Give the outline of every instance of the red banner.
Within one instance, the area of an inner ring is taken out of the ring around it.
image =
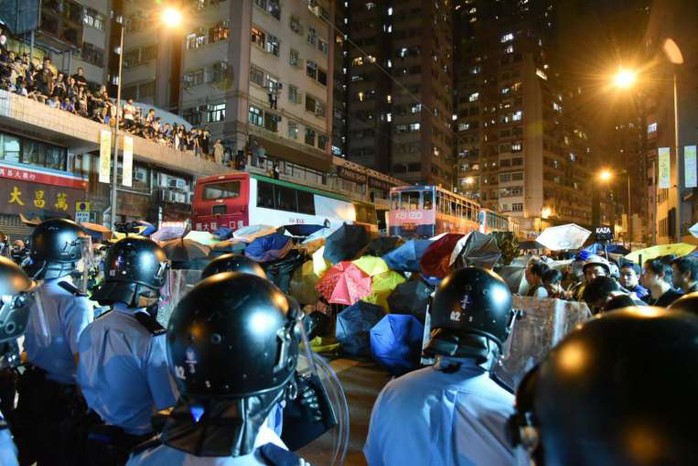
[[[50,173],[31,168],[19,168],[12,165],[0,163],[0,178],[10,179],[18,181],[24,181],[32,183],[39,183],[49,185],[80,189],[85,191],[88,185],[87,181],[79,177],[67,174]]]

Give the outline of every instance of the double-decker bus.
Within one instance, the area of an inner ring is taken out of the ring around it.
[[[392,188],[390,194],[391,208],[389,214],[389,234],[408,238],[429,238],[445,232],[466,233],[479,229],[478,216],[480,209],[478,204],[464,197],[435,186],[405,186]]]
[[[487,234],[497,231],[509,231],[518,234],[518,224],[515,219],[489,209],[481,208],[478,218],[478,221],[480,225],[479,231],[482,233]]]
[[[192,226],[195,230],[206,231],[213,231],[220,227],[227,227],[235,230],[244,226],[262,224],[276,227],[291,224],[320,224],[334,229],[345,223],[354,223],[367,225],[371,231],[377,231],[376,209],[372,204],[355,201],[343,196],[290,182],[250,173],[240,172],[201,178],[197,180],[192,203]]]

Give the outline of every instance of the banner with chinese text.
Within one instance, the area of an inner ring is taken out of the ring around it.
[[[30,218],[37,216],[42,217],[68,214],[74,218],[76,202],[85,198],[86,193],[85,189],[72,188],[64,186],[46,185],[38,184],[26,181],[12,180],[4,180],[0,185],[0,198],[5,206],[1,209],[3,214],[17,214],[21,213]]]
[[[133,138],[129,136],[124,136],[123,141],[123,148],[122,171],[122,185],[126,187],[133,187]]]
[[[685,188],[693,188],[698,187],[698,174],[697,172],[698,168],[697,164],[696,155],[697,146],[695,145],[684,146],[684,158]]]
[[[99,168],[99,182],[104,183],[110,183],[111,159],[111,131],[107,130],[101,130],[100,135],[100,145]]]
[[[670,187],[670,169],[671,165],[670,160],[670,147],[659,147],[658,150],[658,188],[665,189]]]

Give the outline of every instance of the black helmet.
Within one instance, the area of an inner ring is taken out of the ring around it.
[[[280,401],[286,390],[293,382],[298,357],[300,336],[296,326],[299,311],[283,293],[269,281],[254,275],[235,272],[223,272],[205,279],[198,284],[180,301],[170,319],[167,331],[168,361],[182,396],[163,432],[164,442],[174,447],[198,455],[215,456],[248,454],[254,447],[254,440],[260,427],[275,404]],[[213,430],[223,425],[219,435],[212,435]]]
[[[453,272],[442,281],[436,291],[430,311],[431,315],[431,327],[435,330],[432,335],[431,349],[437,353],[441,353],[437,343],[453,338],[467,340],[471,337],[484,337],[493,341],[499,350],[508,337],[513,317],[512,296],[507,284],[495,273],[479,267],[466,267]]]
[[[31,301],[24,293],[31,292],[36,286],[36,282],[30,279],[18,265],[8,258],[0,255],[0,343],[15,339],[23,333],[28,321],[28,314]]]
[[[698,292],[693,292],[685,295],[675,301],[668,306],[668,309],[672,310],[681,311],[687,312],[698,316]]]
[[[681,312],[649,307],[633,307],[602,314],[570,334],[546,356],[540,364],[534,386],[520,389],[533,391],[528,413],[519,412],[526,408],[517,406],[518,419],[528,419],[535,431],[527,448],[543,459],[536,464],[557,465],[693,465],[698,457],[698,444],[694,439],[695,423],[698,412],[695,402],[695,394],[698,390],[698,373],[694,370],[698,362],[698,317]]]
[[[113,244],[107,252],[104,264],[105,281],[92,292],[92,299],[97,301],[102,305],[112,304],[116,302],[122,302],[133,308],[150,306],[156,302],[160,295],[160,291],[166,280],[168,265],[166,254],[155,242],[143,237],[126,237]]]
[[[202,279],[207,278],[215,274],[223,272],[235,272],[246,273],[256,275],[267,280],[267,275],[259,264],[245,256],[231,253],[227,253],[215,258],[205,267],[202,273]]]
[[[76,268],[77,263],[82,257],[88,235],[80,225],[71,220],[60,218],[56,218],[43,221],[34,229],[31,239],[30,263],[24,268],[31,277],[48,279],[59,278],[68,274]]]

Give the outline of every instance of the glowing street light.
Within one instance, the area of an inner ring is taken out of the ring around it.
[[[624,68],[620,68],[614,76],[613,81],[615,85],[620,88],[629,88],[633,86],[637,80],[637,73],[632,70]]]
[[[598,177],[599,180],[605,183],[610,181],[613,177],[613,172],[608,169],[604,169],[599,172]]]
[[[174,27],[179,26],[182,22],[183,18],[182,16],[182,12],[175,8],[169,7],[163,10],[161,19],[163,24],[170,27]]]

